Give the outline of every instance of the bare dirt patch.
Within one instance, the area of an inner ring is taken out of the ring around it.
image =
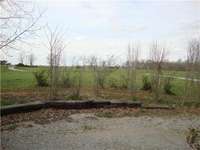
[[[132,116],[136,117],[143,116],[158,116],[162,117],[179,116],[191,116],[200,115],[200,108],[191,109],[185,108],[176,109],[172,110],[161,110],[157,109],[153,110],[142,109],[138,108],[139,109],[131,108],[113,108],[109,109],[102,108],[98,109],[83,109],[79,110],[73,109],[69,110],[61,109],[43,109],[38,111],[23,113],[13,114],[1,117],[1,130],[6,125],[19,123],[21,122],[32,121],[36,123],[37,124],[46,124],[52,122],[53,122],[64,119],[69,119],[69,115],[75,114],[86,113],[91,113],[96,114],[94,115],[98,117],[109,118],[123,117]]]

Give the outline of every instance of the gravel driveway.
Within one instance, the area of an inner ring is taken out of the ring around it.
[[[162,149],[167,150],[186,150],[191,149],[186,142],[186,136],[188,128],[193,127],[200,127],[200,117],[196,116],[180,117],[181,116],[167,117],[149,116],[113,118],[107,118],[97,117],[92,113],[82,113],[80,114],[75,114],[71,115],[63,120],[61,120],[47,124],[36,124],[32,121],[26,122],[22,122],[20,126],[14,130],[6,130],[2,131],[1,140],[3,149],[14,150],[84,150],[128,150],[135,149],[140,150],[144,149],[153,150],[158,150]]]

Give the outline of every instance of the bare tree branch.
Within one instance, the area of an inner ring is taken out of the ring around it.
[[[53,32],[48,26],[47,35],[48,42],[50,54],[49,55],[49,61],[50,69],[49,67],[50,84],[50,90],[49,95],[50,93],[50,99],[55,99],[57,94],[57,86],[60,74],[60,70],[59,69],[62,53],[65,48],[65,42],[64,44],[63,34],[56,28]]]
[[[165,47],[161,47],[156,40],[154,43],[152,43],[150,50],[150,58],[152,65],[153,69],[152,72],[153,70],[152,83],[152,89],[155,96],[155,100],[158,101],[160,98],[161,81],[161,77],[163,64],[165,60],[167,55],[167,51],[166,51]]]
[[[34,8],[30,8],[26,5],[32,5],[32,3],[30,2],[20,1],[16,0],[17,1],[11,0],[1,0],[0,3],[1,12],[0,15],[0,30],[1,28],[0,37],[0,51],[2,51],[6,50],[11,47],[16,47],[15,43],[20,42],[20,40],[26,36],[31,35],[40,29],[41,28],[35,28],[39,20],[42,16],[44,12],[39,14],[36,18],[34,15]]]

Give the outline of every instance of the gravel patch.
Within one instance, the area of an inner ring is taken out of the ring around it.
[[[186,136],[189,128],[200,128],[200,117],[197,115],[171,116],[143,115],[136,116],[132,115],[128,116],[110,118],[102,117],[97,117],[96,112],[92,112],[83,111],[83,112],[63,113],[67,115],[61,119],[46,123],[38,123],[31,119],[21,122],[17,122],[17,127],[12,130],[2,130],[1,139],[2,145],[2,149],[9,150],[41,150],[80,150],[120,150],[140,150],[144,149],[153,150],[167,149],[172,150],[188,150],[190,148],[186,141]],[[8,124],[4,125],[8,127]]]

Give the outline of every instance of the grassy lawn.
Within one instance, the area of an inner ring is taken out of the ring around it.
[[[36,82],[32,72],[30,71],[23,71],[25,72],[18,71],[14,71],[10,70],[5,66],[1,66],[1,89],[4,90],[9,90],[22,89],[33,88],[35,86]]]
[[[48,70],[48,67],[17,67],[15,68],[24,71],[14,71],[10,70],[5,66],[1,66],[1,84],[2,96],[1,105],[8,105],[16,103],[16,102],[10,99],[17,99],[21,102],[24,99],[29,99],[30,96],[32,100],[33,99],[46,99],[48,91],[48,87],[42,88],[37,87],[35,78],[33,73],[40,70]],[[150,74],[153,72],[149,70],[137,70],[137,75],[136,86],[138,90],[135,94],[134,98],[129,94],[127,89],[120,89],[123,80],[122,76],[126,75],[125,69],[109,69],[107,75],[106,73],[105,89],[101,89],[101,99],[122,99],[141,100],[146,102],[144,103],[152,103],[154,102],[152,94],[149,92],[143,91],[141,90],[142,86],[142,79],[145,74]],[[172,79],[172,85],[173,85],[172,89],[176,96],[170,95],[166,95],[162,91],[162,100],[158,103],[171,104],[181,103],[182,98],[185,94],[184,92],[185,82],[184,80],[176,79]],[[94,75],[91,69],[86,68],[82,74],[82,84],[81,93],[85,96],[83,97],[89,98],[94,97],[93,90],[94,79]],[[185,77],[185,72],[181,71],[163,71],[163,75],[167,75],[181,77]],[[65,99],[72,89],[66,88],[61,88],[59,91],[61,96],[58,98]],[[68,72],[72,78],[76,76],[78,69],[74,68],[68,68]],[[109,85],[114,84],[119,88],[114,88]],[[8,92],[16,92],[11,94]]]
[[[33,73],[39,70],[48,70],[48,68],[46,67],[35,67],[31,68],[27,67],[16,67],[16,69],[23,70],[25,71],[21,72],[23,71],[14,71],[10,70],[5,66],[1,66],[1,88],[3,89],[12,90],[18,88],[18,89],[23,88],[21,89],[34,88],[36,84],[36,82]],[[116,85],[119,85],[122,79],[122,76],[126,74],[125,70],[123,69],[114,69],[110,70],[106,77],[106,86],[109,86],[110,82],[115,82]],[[94,77],[92,70],[88,69],[85,69],[83,75],[82,74],[83,80],[83,85],[86,86],[91,86],[93,85]],[[146,74],[151,74],[152,72],[148,70],[137,70],[137,77],[136,86],[139,90],[142,86],[142,77]],[[182,94],[184,94],[180,92],[183,90],[184,84],[184,80],[175,79],[173,80],[174,86],[174,91],[177,95]],[[171,75],[180,77],[184,77],[185,76],[185,72],[181,71],[165,71],[164,70],[163,75]],[[72,78],[76,73],[77,69],[69,69],[70,75]]]
[[[4,91],[4,89],[8,90],[19,89],[27,89],[34,88],[36,84],[36,82],[33,73],[39,70],[46,70],[47,72],[48,68],[46,67],[35,67],[31,68],[27,67],[16,67],[16,69],[23,70],[25,71],[21,72],[23,71],[14,71],[10,70],[5,66],[1,66],[1,87]],[[109,70],[107,74],[105,83],[107,88],[109,86],[110,82],[114,82],[118,86],[122,80],[122,76],[126,74],[125,70],[123,69],[111,69],[113,70]],[[93,85],[94,77],[92,70],[88,69],[85,69],[82,75],[83,81],[83,86],[91,86]],[[184,84],[184,80],[175,79],[172,81],[174,85],[174,91],[177,95],[182,94],[184,94],[180,92],[183,90]],[[148,70],[137,70],[137,77],[136,86],[139,90],[142,86],[142,77],[146,74],[151,74],[152,72]],[[185,72],[181,71],[165,71],[164,70],[163,75],[171,75],[180,77],[184,77],[185,76]],[[76,73],[77,69],[69,69],[70,75],[72,78]]]

